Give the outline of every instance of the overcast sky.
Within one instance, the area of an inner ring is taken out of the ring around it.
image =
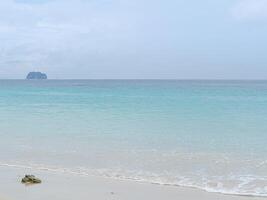
[[[267,79],[267,0],[130,0],[0,0],[0,78],[24,78],[29,71],[42,71],[47,73],[50,78],[131,78],[196,79]]]

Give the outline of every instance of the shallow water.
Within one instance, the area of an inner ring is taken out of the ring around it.
[[[267,196],[267,81],[189,81],[101,80],[36,81],[10,80],[0,80],[0,165],[24,168],[48,169],[54,171],[87,175],[91,174],[110,177],[157,183],[197,187],[212,192],[223,192],[221,193]]]

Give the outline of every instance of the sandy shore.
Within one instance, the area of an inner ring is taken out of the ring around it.
[[[262,200],[267,198],[254,197],[236,196],[210,193],[196,189],[171,186],[164,186],[146,183],[142,183],[131,181],[116,180],[108,178],[94,177],[84,177],[68,174],[56,174],[51,172],[35,171],[30,171],[42,179],[43,183],[39,185],[29,186],[25,186],[20,183],[20,180],[25,173],[30,173],[28,170],[0,167],[0,175],[1,179],[0,181],[1,189],[0,187],[1,200],[16,200],[20,199],[35,200],[45,200],[49,199],[58,200],[80,200],[84,199],[103,200],[147,200],[151,199],[156,200],[178,200],[176,199],[186,200]]]

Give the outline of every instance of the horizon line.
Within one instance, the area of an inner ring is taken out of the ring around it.
[[[34,79],[30,80],[23,78],[25,79],[19,78],[0,78],[0,80],[16,80],[35,81],[47,81],[52,80],[50,81],[63,80],[112,80],[138,80],[143,81],[141,80],[162,81],[267,81],[267,77],[266,79],[249,79],[251,78],[245,79],[238,79],[240,78],[234,79],[230,79],[226,78],[224,79],[218,78],[214,79],[204,78],[195,78],[197,79],[191,78],[65,78],[39,79]]]

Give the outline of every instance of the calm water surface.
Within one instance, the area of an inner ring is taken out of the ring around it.
[[[44,169],[67,173],[75,173],[83,175],[95,175],[157,183],[197,187],[208,191],[235,194],[246,194],[267,196],[267,81],[197,81],[95,80],[38,81],[10,80],[0,80],[0,165],[15,167]]]

